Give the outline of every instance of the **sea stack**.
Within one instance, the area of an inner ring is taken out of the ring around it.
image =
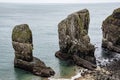
[[[33,51],[32,53],[33,48],[33,44],[32,41],[33,43],[32,37],[32,33],[28,25],[26,24],[22,24],[20,25],[16,25],[13,30],[12,35],[12,44],[15,51],[15,54],[14,65],[16,68],[20,68],[31,72],[36,75],[44,77],[49,77],[55,74],[55,73],[50,67],[46,67],[46,66],[40,59],[33,57]]]
[[[102,47],[107,49],[111,51],[120,53],[120,8],[116,9],[115,9],[111,15],[106,18],[103,22],[102,27],[103,36],[102,43]]]
[[[84,10],[81,10],[77,12],[73,13],[69,15],[68,16],[67,18],[61,21],[58,25],[59,42],[59,44],[60,50],[56,52],[55,56],[63,60],[67,60],[71,59],[75,62],[74,63],[80,66],[82,66],[89,69],[93,69],[97,66],[93,64],[97,63],[96,62],[96,60],[94,54],[95,49],[94,44],[93,46],[90,42],[90,39],[88,35],[89,23],[90,22],[89,11],[86,9],[82,9]]]

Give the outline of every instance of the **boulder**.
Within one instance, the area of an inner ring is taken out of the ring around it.
[[[67,60],[71,58],[73,59],[73,55],[76,55],[81,58],[87,61],[88,63],[88,61],[95,64],[96,62],[96,60],[94,56],[95,46],[90,43],[90,39],[88,35],[89,24],[90,20],[89,15],[89,11],[87,9],[83,9],[83,10],[73,13],[69,15],[68,16],[67,18],[61,21],[58,25],[59,42],[59,44],[60,50],[56,52],[55,56],[63,60],[64,59],[66,60],[67,58]],[[84,64],[84,63],[85,62],[81,63]],[[75,62],[76,64],[76,61]]]
[[[33,74],[44,77],[49,77],[55,74],[55,73],[50,67],[46,67],[46,66],[40,59],[33,57],[33,51],[32,53],[33,48],[32,39],[32,33],[28,25],[26,24],[22,24],[20,25],[16,25],[13,30],[12,35],[12,44],[15,51],[15,55],[14,64],[15,67],[23,69],[33,73]]]
[[[102,42],[102,46],[103,48],[107,48],[108,50],[120,53],[120,8],[119,8],[115,10],[114,9],[113,13],[104,20],[102,26],[103,37]]]

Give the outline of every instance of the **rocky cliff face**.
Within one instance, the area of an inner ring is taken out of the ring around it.
[[[65,60],[71,59],[75,60],[75,64],[76,62],[77,61],[77,64],[79,60],[80,61],[81,59],[78,60],[78,57],[77,58],[77,60],[75,59],[76,57],[75,57],[73,58],[73,54],[74,55],[80,56],[79,57],[80,58],[82,58],[82,60],[85,60],[88,62],[88,61],[92,63],[95,63],[95,59],[94,55],[95,47],[90,43],[90,39],[88,35],[89,24],[90,20],[89,15],[89,11],[86,9],[79,11],[71,14],[65,19],[61,21],[58,25],[59,42],[60,51],[59,49],[58,53],[57,51],[55,55],[61,59],[67,59]],[[85,64],[85,66],[81,64],[79,65],[81,65],[85,67],[87,66]],[[84,61],[82,61],[83,63],[84,65]]]
[[[20,25],[16,25],[13,30],[12,35],[12,44],[15,51],[15,55],[14,64],[15,67],[23,69],[31,72],[36,75],[38,75],[44,77],[49,77],[55,74],[55,72],[49,67],[45,67],[47,66],[43,63],[45,62],[43,62],[37,58],[33,57],[33,53],[32,52],[33,48],[32,39],[32,34],[31,30],[30,30],[28,25],[26,24],[22,24]]]
[[[109,50],[114,51],[120,53],[120,8],[117,9],[113,11],[115,12],[111,13],[113,14],[111,15],[104,20],[103,23],[102,27],[103,35],[102,46],[103,48],[107,48]]]

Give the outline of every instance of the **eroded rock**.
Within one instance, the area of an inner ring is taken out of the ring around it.
[[[76,80],[116,80],[112,78],[111,73],[107,71],[102,68],[98,68],[100,69],[97,68],[96,70],[92,71],[88,71],[90,70],[84,72],[84,73],[80,75],[83,75],[79,78],[75,79]]]
[[[104,20],[103,23],[102,27],[103,35],[102,46],[103,48],[107,48],[108,50],[113,51],[120,53],[120,8],[117,9],[113,11],[115,12],[111,13],[113,14],[111,15]]]
[[[85,60],[91,62],[91,64],[96,62],[95,60],[94,53],[95,49],[94,44],[93,46],[90,42],[90,39],[88,35],[89,24],[90,20],[89,15],[89,11],[86,9],[79,11],[71,14],[65,19],[61,21],[58,25],[59,42],[59,44],[60,50],[55,54],[58,58],[67,60],[71,58],[74,60],[73,57],[74,59],[73,55],[76,55]],[[86,67],[88,66],[83,66]],[[75,62],[76,64],[76,61]],[[84,65],[84,62],[83,63]]]
[[[36,75],[44,77],[49,77],[55,74],[55,73],[50,67],[46,67],[46,66],[40,59],[33,57],[33,53],[32,52],[33,48],[32,39],[32,34],[31,30],[30,30],[28,25],[26,24],[22,24],[20,25],[16,25],[13,30],[12,35],[12,44],[15,51],[15,55],[14,64],[15,67],[23,69],[31,72]]]

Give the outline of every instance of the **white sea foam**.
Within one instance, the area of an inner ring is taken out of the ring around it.
[[[82,74],[83,70],[81,71],[74,76],[68,79],[62,78],[57,79],[55,78],[49,78],[49,80],[75,80],[77,78],[81,77],[81,72]]]

